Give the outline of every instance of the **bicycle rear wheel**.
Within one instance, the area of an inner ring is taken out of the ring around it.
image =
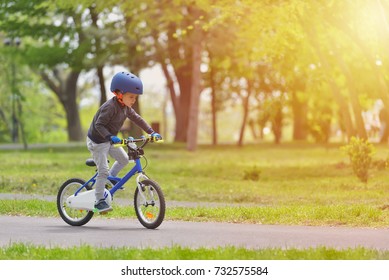
[[[75,226],[81,226],[89,222],[92,217],[94,213],[91,211],[71,208],[66,205],[66,199],[70,196],[74,194],[85,182],[83,179],[73,178],[66,181],[60,188],[58,192],[57,199],[57,208],[60,215],[63,220],[70,225]],[[81,192],[86,191],[92,188],[88,186],[82,189]]]
[[[162,190],[159,185],[155,182],[148,179],[141,182],[141,192],[139,191],[139,187],[136,188],[134,196],[134,206],[137,217],[141,224],[145,227],[149,229],[154,229],[158,227],[162,222],[164,218],[166,205],[165,204],[165,199]]]

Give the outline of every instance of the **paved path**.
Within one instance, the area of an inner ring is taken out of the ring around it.
[[[272,247],[289,248],[293,247],[302,248],[321,246],[340,248],[352,248],[360,246],[385,250],[389,250],[389,229],[378,229],[331,227],[289,226],[218,223],[209,222],[205,223],[166,221],[156,230],[147,230],[135,219],[112,219],[95,216],[87,225],[80,227],[73,227],[68,225],[60,218],[19,217],[13,216],[0,216],[0,247],[15,242],[22,242],[50,246],[73,246],[83,244],[98,246],[160,247],[176,245],[195,247],[213,247],[230,245],[251,248],[267,248]],[[45,196],[13,194],[0,194],[0,199],[41,199],[54,202],[56,196]],[[176,206],[192,207],[201,206],[212,207],[222,206],[226,204],[218,203],[188,202],[168,201],[169,207]],[[128,205],[132,200],[115,199],[115,203]]]
[[[81,227],[73,227],[68,225],[59,218],[22,217],[18,216],[0,216],[0,247],[16,242],[21,242],[38,245],[67,247],[87,244],[100,247],[120,247],[124,246],[141,248],[148,247],[156,248],[176,245],[194,247],[213,247],[229,245],[250,248],[305,248],[323,246],[338,248],[354,248],[360,246],[384,250],[389,250],[389,229],[374,229],[331,227],[285,226],[219,223],[211,222],[207,223],[164,221],[158,229],[150,230],[143,228],[137,220],[129,219],[113,219],[94,217],[88,224]]]

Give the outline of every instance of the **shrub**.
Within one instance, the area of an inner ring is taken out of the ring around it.
[[[372,163],[372,155],[374,154],[375,150],[372,144],[368,142],[368,140],[363,139],[355,137],[352,137],[348,145],[343,146],[342,149],[348,154],[352,167],[354,173],[362,182],[367,183],[368,179],[368,173]]]
[[[246,170],[244,171],[244,175],[243,179],[246,180],[258,181],[260,177],[261,171],[260,169],[255,166],[248,170]]]

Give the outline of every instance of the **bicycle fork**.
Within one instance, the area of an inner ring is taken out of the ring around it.
[[[142,180],[149,179],[144,173],[140,173],[137,177],[136,179],[137,185],[138,190],[140,195],[143,200],[143,205],[147,206],[149,205],[153,205],[154,207],[154,200],[151,201],[151,203],[148,202],[146,196],[144,195],[145,189],[144,191],[144,187],[141,181]],[[151,190],[150,189],[146,190],[149,192],[151,199],[153,196],[153,194]]]

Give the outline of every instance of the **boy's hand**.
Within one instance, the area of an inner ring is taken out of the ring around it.
[[[118,138],[120,137],[115,136],[111,136],[111,143],[114,144],[118,144],[122,142],[122,139]]]
[[[152,140],[154,141],[158,141],[162,140],[162,136],[158,133],[155,132],[151,134]]]

